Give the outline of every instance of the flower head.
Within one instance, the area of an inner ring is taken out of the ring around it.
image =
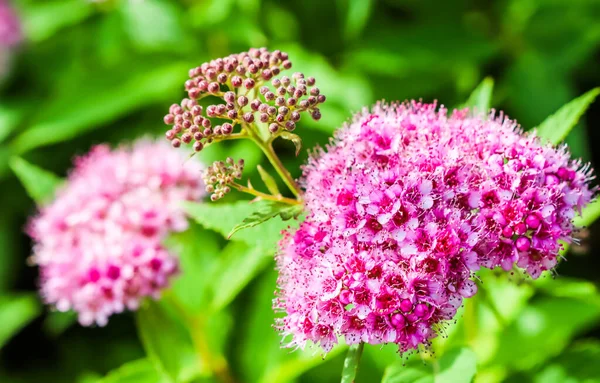
[[[164,118],[164,122],[172,127],[165,134],[175,148],[193,142],[193,148],[196,152],[200,151],[208,144],[229,138],[239,126],[255,123],[260,124],[273,135],[294,130],[303,113],[309,113],[313,119],[318,120],[321,116],[318,106],[327,99],[315,85],[315,79],[297,71],[291,77],[280,75],[283,71],[291,69],[292,65],[287,53],[276,50],[271,52],[265,48],[251,49],[249,51],[210,61],[190,70],[185,86],[189,98],[184,98],[180,104],[173,104]],[[217,99],[217,103],[204,107],[199,104],[200,100],[209,96],[213,99]],[[216,121],[228,121],[215,125]]]
[[[106,324],[109,316],[127,309],[136,309],[141,299],[147,296],[156,297],[178,270],[177,259],[160,244],[169,232],[184,231],[187,226],[187,220],[180,206],[181,201],[197,199],[203,195],[203,185],[199,179],[199,165],[182,167],[185,158],[172,150],[168,144],[158,143],[143,140],[136,143],[130,148],[120,148],[112,151],[105,145],[94,147],[89,154],[75,161],[75,168],[53,202],[41,208],[40,214],[31,221],[28,232],[35,241],[33,259],[40,268],[42,297],[61,311],[72,309],[78,313],[82,325]]]
[[[469,277],[481,267],[512,269],[515,264],[523,268],[534,278],[555,266],[561,240],[569,242],[574,229],[571,218],[593,197],[588,182],[592,176],[589,168],[571,160],[565,147],[555,148],[544,143],[533,134],[524,134],[515,123],[502,115],[474,116],[462,109],[449,114],[443,107],[414,101],[398,105],[379,105],[356,116],[353,122],[341,129],[327,151],[319,150],[305,166],[303,179],[308,216],[296,231],[286,233],[278,259],[280,293],[275,305],[287,314],[278,324],[284,335],[291,336],[290,346],[302,347],[310,340],[328,351],[341,335],[349,343],[397,343],[402,352],[429,342],[446,320],[453,318],[463,299],[476,294],[477,286]]]

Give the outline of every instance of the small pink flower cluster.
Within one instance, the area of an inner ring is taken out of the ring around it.
[[[129,309],[136,309],[141,299],[147,296],[156,298],[178,269],[178,261],[162,247],[161,242],[169,232],[185,231],[188,224],[180,205],[181,201],[198,199],[204,194],[203,185],[199,179],[200,165],[182,166],[186,158],[173,151],[168,143],[155,143],[148,141],[139,141],[131,148],[121,148],[113,151],[107,146],[96,146],[86,157],[76,159],[75,168],[53,203],[42,208],[39,216],[33,219],[28,230],[35,242],[33,259],[40,267],[42,296],[62,312],[71,309],[78,312],[81,325],[105,325],[110,315]]]
[[[573,229],[572,218],[593,196],[588,184],[592,171],[577,161],[571,161],[565,147],[555,148],[542,142],[533,134],[523,134],[515,122],[502,116],[471,116],[467,110],[454,111],[449,117],[446,109],[415,101],[398,105],[379,105],[358,115],[352,123],[340,130],[327,151],[319,151],[304,169],[305,198],[308,217],[295,232],[286,233],[278,259],[280,294],[274,305],[287,314],[278,324],[284,336],[292,336],[288,346],[303,347],[309,339],[328,352],[342,335],[348,343],[397,343],[401,352],[427,344],[444,322],[453,318],[463,299],[475,295],[478,286],[469,278],[480,267],[512,269],[515,264],[524,269],[534,278],[556,265],[561,240],[569,243]]]

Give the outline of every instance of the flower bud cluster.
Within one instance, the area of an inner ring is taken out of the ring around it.
[[[203,175],[203,179],[206,185],[206,192],[211,193],[211,200],[215,201],[224,197],[228,193],[230,192],[230,187],[229,185],[237,179],[241,179],[244,167],[244,160],[241,159],[236,162],[230,157],[228,157],[225,162],[221,161],[216,161],[207,169]]]
[[[318,344],[327,352],[341,335],[349,343],[396,343],[403,352],[428,343],[443,323],[454,317],[463,300],[476,294],[477,288],[470,275],[481,267],[511,269],[516,265],[524,269],[534,278],[555,266],[561,246],[559,240],[571,242],[574,230],[572,219],[591,199],[594,191],[589,185],[592,175],[589,167],[571,159],[565,147],[556,148],[544,143],[533,134],[524,134],[515,123],[502,115],[472,116],[465,109],[451,114],[433,104],[413,102],[400,105],[377,106],[358,115],[352,123],[337,132],[336,139],[327,150],[318,152],[304,168],[305,205],[309,215],[297,230],[289,232],[280,243],[281,250],[278,259],[280,294],[275,306],[287,314],[278,324],[284,335],[291,337],[290,346],[303,347],[308,340]]]
[[[185,86],[188,96],[179,104],[173,104],[164,118],[164,122],[172,127],[165,134],[174,147],[192,143],[195,151],[200,151],[208,144],[232,134],[236,126],[244,126],[255,123],[261,123],[273,134],[284,131],[294,131],[302,113],[309,113],[313,119],[318,120],[322,117],[318,106],[327,100],[315,85],[315,79],[298,72],[290,76],[279,76],[282,71],[290,69],[292,65],[287,54],[280,51],[269,52],[265,47],[210,61],[190,70]],[[199,104],[199,100],[208,96],[219,99],[216,103],[204,107]],[[216,125],[216,119],[229,121]]]

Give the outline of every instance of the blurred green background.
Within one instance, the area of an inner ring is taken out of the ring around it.
[[[99,3],[83,0],[14,0],[14,5],[22,19],[26,41],[12,58],[12,70],[0,87],[0,382],[33,382],[152,382],[152,378],[131,377],[128,372],[149,370],[133,313],[113,316],[106,328],[81,328],[67,315],[58,315],[41,306],[35,297],[37,270],[25,264],[32,244],[22,232],[28,216],[35,212],[35,206],[10,168],[17,156],[64,178],[75,155],[86,153],[93,144],[126,142],[143,135],[162,137],[165,129],[162,119],[170,104],[182,99],[187,70],[207,60],[261,46],[288,51],[296,69],[314,77],[328,100],[322,109],[323,119],[317,123],[303,118],[299,131],[307,148],[326,143],[334,130],[360,108],[381,99],[394,100],[421,98],[451,106],[460,105],[487,75],[496,81],[491,105],[519,121],[528,130],[571,99],[600,84],[600,2],[596,0],[313,0],[291,1],[253,0],[107,0]],[[438,356],[460,346],[470,347],[477,360],[476,382],[600,382],[600,296],[596,287],[600,280],[598,228],[592,226],[559,269],[557,278],[548,274],[534,282],[518,275],[498,276],[493,272],[480,276],[485,288],[465,306],[456,323],[443,331],[434,348]],[[175,293],[189,297],[187,303],[204,302],[204,295],[218,296],[218,283],[226,285],[236,280],[234,291],[226,293],[219,311],[207,318],[211,345],[227,358],[234,374],[243,382],[338,382],[345,350],[339,349],[324,359],[311,351],[302,353],[279,349],[279,337],[271,327],[273,320],[271,305],[276,278],[273,261],[263,258],[246,264],[235,255],[251,253],[250,244],[240,241],[227,244],[219,234],[197,225],[177,238],[185,276],[175,284]],[[406,363],[420,373],[438,366],[437,362],[420,362],[427,354],[401,359],[393,347],[367,347],[357,382],[377,382]],[[597,164],[600,160],[600,102],[595,102],[567,139],[574,155]],[[230,156],[246,158],[248,170],[266,159],[248,142],[212,147],[201,155],[205,161]],[[307,150],[296,158],[291,143],[279,142],[276,149],[296,177]],[[176,381],[215,382],[202,368]],[[246,267],[244,276],[224,267],[228,264]],[[166,323],[154,317],[157,331]],[[127,363],[122,371],[101,377]]]

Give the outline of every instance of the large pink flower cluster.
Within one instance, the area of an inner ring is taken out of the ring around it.
[[[172,150],[168,143],[139,141],[130,148],[122,148],[112,151],[105,145],[94,147],[87,156],[77,159],[75,168],[53,203],[41,208],[40,214],[32,220],[28,230],[35,242],[33,260],[40,266],[41,290],[44,299],[61,311],[72,309],[78,313],[82,325],[105,325],[110,315],[129,309],[136,309],[141,299],[147,296],[156,297],[178,270],[178,260],[162,247],[161,242],[169,232],[177,232],[186,229],[188,223],[180,205],[182,201],[199,199],[203,194],[203,185],[199,179],[200,165],[192,163],[182,166],[187,158]]]
[[[328,352],[342,335],[348,343],[397,343],[401,352],[428,343],[445,321],[453,318],[463,299],[476,294],[477,286],[469,277],[480,267],[512,269],[515,265],[524,269],[534,278],[556,265],[561,240],[569,243],[573,229],[572,218],[593,196],[587,182],[591,179],[591,170],[577,161],[571,161],[565,147],[555,148],[531,134],[524,134],[514,122],[502,116],[473,116],[466,110],[454,111],[450,116],[444,107],[414,101],[398,105],[379,105],[358,115],[351,124],[338,131],[335,141],[327,149],[313,156],[304,170],[305,199],[308,216],[296,231],[288,233],[282,241],[278,259],[280,292],[275,306],[287,314],[278,324],[284,336],[291,336],[290,346],[303,347],[309,339]]]

